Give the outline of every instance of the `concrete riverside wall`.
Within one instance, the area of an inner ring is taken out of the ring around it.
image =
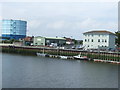
[[[87,56],[89,58],[94,59],[107,60],[120,62],[120,53],[113,53],[101,52],[97,53],[99,52],[91,52],[76,50],[60,49],[46,48],[31,47],[25,47],[11,46],[2,46],[2,52],[15,53],[27,55],[36,55],[37,52],[43,53],[43,49],[44,51],[44,53],[54,55],[58,55],[69,56],[73,56],[77,55],[81,53],[82,56]]]

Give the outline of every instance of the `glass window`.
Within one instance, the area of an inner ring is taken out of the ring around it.
[[[98,39],[98,42],[100,42],[100,39]]]
[[[105,41],[106,42],[107,42],[106,38]]]
[[[93,42],[93,38],[91,41]]]
[[[13,23],[16,24],[16,22]]]

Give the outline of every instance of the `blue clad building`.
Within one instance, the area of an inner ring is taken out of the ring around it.
[[[2,20],[2,37],[6,37],[12,39],[16,39],[17,40],[21,38],[25,38],[26,36],[27,22],[26,21],[18,20],[11,20],[13,19],[8,20],[4,19],[6,20]]]

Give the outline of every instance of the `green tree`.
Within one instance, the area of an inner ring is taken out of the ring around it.
[[[78,44],[78,41],[74,39],[73,40],[75,45]]]
[[[81,45],[83,45],[83,40],[82,40],[78,43]]]
[[[11,39],[10,41],[11,45],[15,40],[16,39]]]
[[[116,36],[116,44],[119,48],[120,46],[120,32],[115,32]]]
[[[14,42],[19,42],[19,40],[11,39],[9,40],[2,40],[2,43],[8,43],[12,44]]]

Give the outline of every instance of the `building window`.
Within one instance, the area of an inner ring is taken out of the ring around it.
[[[88,46],[89,48],[89,45]]]
[[[51,40],[46,40],[47,43],[51,42],[49,41]]]
[[[37,41],[41,41],[40,37],[39,39],[38,37]]]
[[[16,24],[16,22],[13,23]]]
[[[98,42],[100,42],[100,39],[98,39]]]
[[[87,42],[86,38],[85,41],[86,42]]]
[[[105,41],[106,42],[107,42],[106,38]]]
[[[93,39],[90,41],[93,42]]]

